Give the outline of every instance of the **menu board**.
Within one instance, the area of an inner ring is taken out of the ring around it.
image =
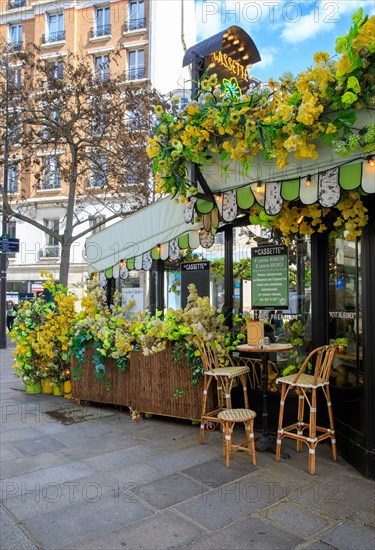
[[[190,283],[194,283],[197,289],[197,292],[200,297],[210,296],[210,261],[200,261],[198,262],[185,262],[180,264],[181,288],[181,309],[186,306],[189,293],[188,287]]]
[[[289,290],[288,285],[288,247],[284,245],[268,245],[256,247],[251,249],[251,259],[252,257],[251,270],[252,274],[251,281],[251,299],[252,309],[288,309]]]

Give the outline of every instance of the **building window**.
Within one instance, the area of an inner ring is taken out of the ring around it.
[[[9,166],[8,164],[7,185],[7,189],[8,193],[13,194],[19,193],[18,192],[18,165],[16,164],[10,164]]]
[[[95,78],[99,81],[104,81],[109,79],[110,72],[109,69],[109,56],[107,55],[102,55],[98,56],[94,56],[94,64]]]
[[[16,238],[16,222],[14,221],[9,221],[8,224],[7,233],[10,238]],[[14,258],[16,257],[16,253],[14,252],[10,253],[7,253],[7,257],[10,258]]]
[[[129,110],[129,108],[126,112],[125,119],[125,125],[127,130],[141,130],[144,123],[143,117],[141,111],[137,110]]]
[[[42,37],[42,43],[48,43],[60,41],[65,40],[64,20],[64,16],[63,12],[53,14],[46,14],[46,33]]]
[[[98,37],[110,35],[111,30],[110,19],[110,7],[101,7],[99,8],[95,8],[95,27],[91,31],[91,37]]]
[[[44,226],[49,230],[54,232],[56,235],[50,235],[46,233],[45,234],[46,243],[43,249],[40,250],[40,258],[54,258],[59,257],[60,253],[59,242],[57,238],[58,233],[59,235],[60,223],[58,219],[44,219],[43,222]]]
[[[134,30],[141,29],[146,27],[146,23],[144,5],[144,0],[129,0],[128,17],[128,21],[125,25],[125,31],[129,31]]]
[[[104,215],[98,215],[96,216],[90,216],[89,219],[89,225],[91,229],[93,227],[100,223],[101,225],[91,230],[93,235],[101,231],[105,228],[105,219],[106,219]]]
[[[138,79],[145,78],[144,55],[144,49],[140,50],[136,50],[128,52],[128,65],[129,69],[126,76],[126,80],[134,80]]]
[[[99,154],[94,158],[92,159],[91,164],[91,171],[89,181],[91,187],[102,188],[106,186],[107,180],[107,158],[103,155]]]
[[[48,88],[52,88],[54,87],[54,83],[58,80],[62,80],[64,76],[64,64],[62,60],[58,60],[53,62],[49,62],[47,66],[47,86]]]
[[[21,68],[17,67],[13,68],[10,68],[9,71],[9,84],[16,88],[20,88],[21,86]]]
[[[42,139],[49,139],[55,135],[56,136],[55,131],[54,133],[55,126],[57,126],[56,122],[58,118],[59,112],[57,109],[52,109],[51,111],[46,113],[44,118],[49,121],[48,122],[43,128],[42,133]]]
[[[98,110],[94,112],[94,115],[92,121],[92,129],[93,135],[98,136],[103,136],[105,133],[109,125],[109,114],[108,112],[103,110],[103,111],[98,109]]]
[[[14,145],[19,143],[21,134],[21,123],[19,119],[18,119],[16,114],[16,117],[9,121],[8,134],[10,145]]]
[[[57,156],[52,155],[47,157],[44,157],[43,162],[42,189],[56,189],[60,188],[59,160]]]
[[[11,0],[8,4],[8,9],[17,9],[26,5],[26,0]]]
[[[20,24],[16,24],[14,25],[10,25],[9,28],[9,41],[11,48],[13,51],[17,51],[21,49],[22,45],[22,25]]]
[[[181,110],[185,109],[189,101],[189,98],[185,97],[179,97],[179,103],[176,103],[176,105],[177,109]]]

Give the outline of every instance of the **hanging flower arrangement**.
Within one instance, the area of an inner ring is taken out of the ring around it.
[[[212,164],[214,155],[220,155],[223,171],[232,160],[239,162],[245,176],[249,171],[252,159],[262,152],[267,160],[273,158],[278,169],[287,166],[289,153],[297,159],[315,159],[319,156],[316,147],[317,139],[331,144],[337,154],[345,156],[357,149],[362,152],[372,151],[375,147],[375,124],[354,128],[359,110],[374,107],[375,86],[374,69],[375,47],[375,17],[364,16],[361,8],[353,16],[353,25],[347,36],[337,38],[336,51],[340,56],[336,62],[332,62],[327,53],[320,52],[314,55],[314,65],[298,75],[294,81],[282,79],[278,82],[270,80],[266,86],[254,89],[241,96],[236,89],[225,91],[220,89],[216,76],[206,76],[198,85],[198,99],[189,102],[185,110],[177,111],[175,106],[168,110],[159,105],[156,110],[159,120],[153,136],[149,138],[148,155],[152,159],[157,192],[170,194],[182,202],[197,192],[189,177],[189,163],[196,163],[202,168]]]
[[[310,205],[297,205],[286,202],[280,214],[271,218],[273,227],[280,232],[284,239],[285,244],[289,245],[292,239],[296,234],[309,236],[316,232],[320,233],[324,232],[328,229],[344,232],[344,236],[346,240],[354,240],[361,235],[363,227],[367,224],[368,220],[367,209],[363,204],[360,193],[356,191],[350,193],[346,193],[334,208],[324,208],[318,202]]]

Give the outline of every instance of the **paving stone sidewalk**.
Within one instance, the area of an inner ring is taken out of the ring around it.
[[[364,478],[341,458],[335,463],[331,460],[329,444],[320,444],[317,453],[317,472],[314,477],[307,473],[307,451],[297,453],[293,444],[284,443],[290,457],[276,464],[272,453],[257,453],[257,466],[253,467],[247,455],[239,453],[232,455],[230,468],[225,468],[220,432],[207,433],[204,445],[199,445],[199,428],[188,422],[156,417],[134,423],[126,410],[90,404],[79,406],[72,400],[46,395],[27,395],[21,382],[13,376],[11,352],[13,348],[10,343],[6,350],[0,350],[1,396],[1,550],[58,549],[155,550],[172,548],[199,549],[305,549],[374,550],[375,544],[374,483]],[[235,437],[243,436],[240,428]]]

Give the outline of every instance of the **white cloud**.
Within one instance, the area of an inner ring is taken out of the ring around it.
[[[365,13],[374,13],[374,5],[373,1],[364,0],[360,2],[357,0],[323,0],[318,3],[311,4],[310,9],[310,13],[306,15],[301,15],[302,11],[298,3],[290,3],[286,2],[282,13],[285,25],[280,37],[287,42],[293,44],[300,43],[313,38],[321,33],[334,32],[335,28],[338,24],[342,16],[353,13],[361,7],[363,7]]]
[[[272,67],[275,58],[279,51],[279,49],[274,47],[266,47],[261,49],[261,60],[260,62],[256,64],[256,70],[260,69],[261,70],[265,69],[267,67]]]

